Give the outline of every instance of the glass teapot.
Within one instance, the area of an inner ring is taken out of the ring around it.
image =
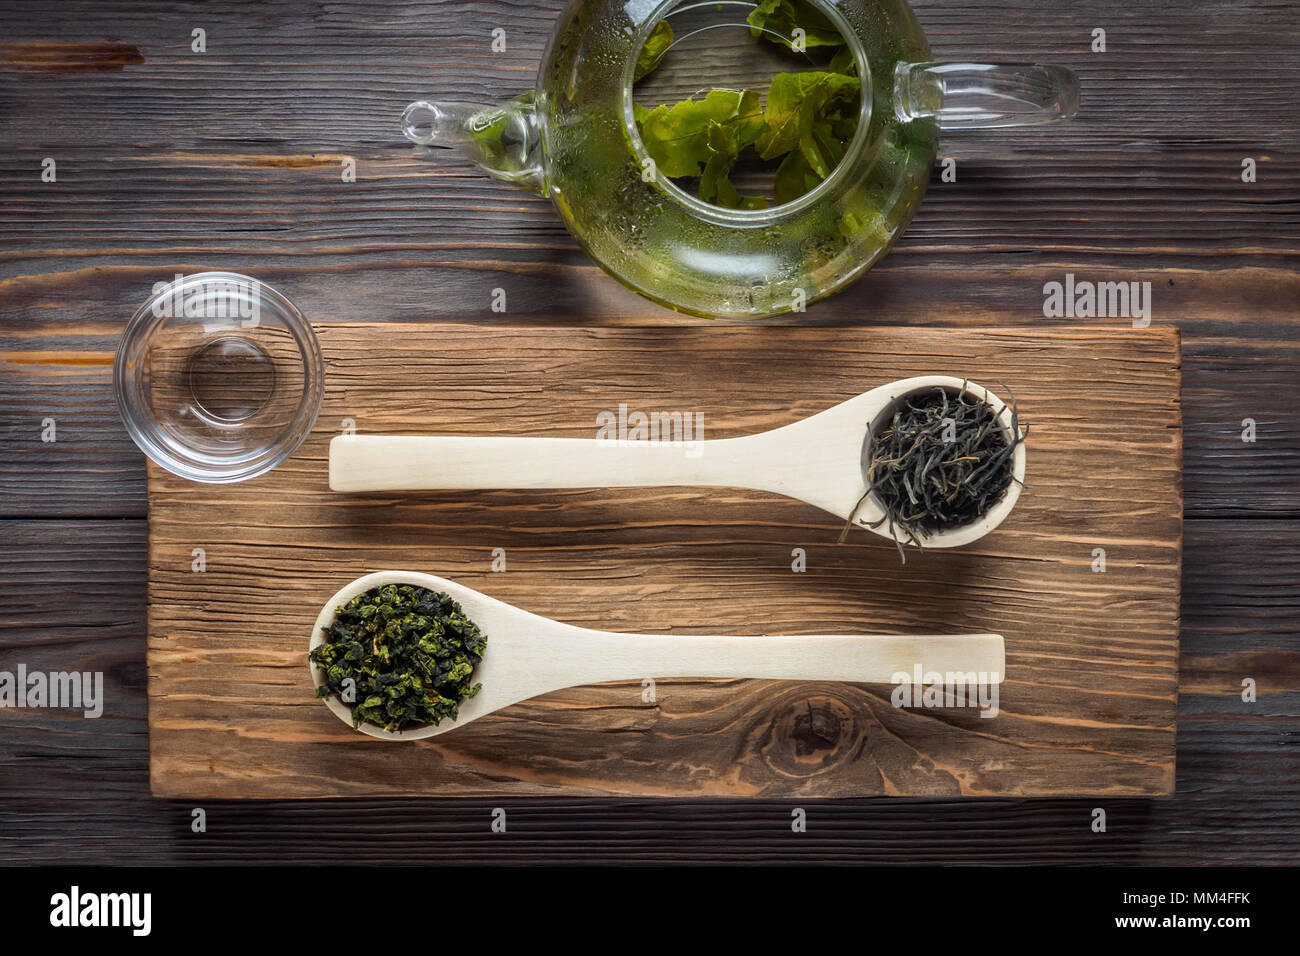
[[[574,0],[561,17],[539,67],[538,88],[499,106],[426,99],[408,105],[402,121],[406,137],[421,147],[458,147],[491,175],[550,197],[572,235],[609,274],[631,289],[671,309],[706,317],[759,317],[795,311],[852,283],[884,255],[907,225],[923,195],[935,160],[938,130],[1035,125],[1067,119],[1077,113],[1078,87],[1072,72],[1051,66],[933,63],[923,34],[904,0],[710,0]],[[642,138],[642,125],[650,105],[719,90],[764,89],[751,79],[757,72],[826,70],[824,46],[836,49],[839,71],[855,75],[856,124],[838,150],[843,154],[825,176],[805,178],[806,192],[781,203],[747,200],[727,206],[706,200],[660,170]],[[724,82],[709,82],[718,71],[729,71]]]

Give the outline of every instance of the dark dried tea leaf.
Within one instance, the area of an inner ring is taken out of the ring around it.
[[[959,393],[941,387],[897,401],[892,418],[872,435],[866,479],[869,493],[874,495],[886,514],[873,527],[886,523],[920,547],[925,534],[951,529],[977,521],[1002,499],[1014,478],[1012,471],[1014,451],[1028,433],[1027,425],[1022,434],[1014,394],[1011,403],[1011,430],[1015,438],[1009,441],[992,405],[967,393],[965,384]]]
[[[337,609],[333,622],[323,630],[325,642],[310,652],[310,660],[324,672],[324,683],[318,688],[317,697],[336,696],[351,707],[354,727],[367,722],[391,732],[457,718],[459,704],[480,692],[481,684],[470,684],[476,666],[481,662],[487,639],[448,594],[410,585],[386,585],[364,592]]]

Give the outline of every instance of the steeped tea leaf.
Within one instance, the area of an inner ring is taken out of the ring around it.
[[[793,49],[794,29],[801,28],[804,32],[804,47],[844,46],[844,39],[829,19],[807,0],[762,0],[748,16],[747,21],[751,26],[750,34]]]
[[[857,76],[857,62],[852,50],[847,47],[836,51],[827,68],[828,72]]]
[[[460,605],[446,594],[411,585],[384,585],[357,596],[336,611],[334,620],[324,630],[324,642],[309,653],[309,660],[323,671],[324,681],[317,691],[317,697],[336,696],[352,706],[353,726],[369,723],[391,731],[458,718],[458,704],[476,695],[482,685],[470,683],[476,666],[481,662],[487,640],[475,623],[466,618]]]
[[[634,81],[642,79],[656,68],[660,60],[673,43],[674,37],[671,26],[666,19],[662,19],[656,24],[637,57],[634,73]]]
[[[797,149],[787,154],[776,171],[775,186],[776,199],[778,203],[787,203],[810,191],[820,183],[821,179],[811,168],[803,153]]]
[[[709,125],[708,142],[711,154],[702,174],[699,189],[699,199],[727,208],[763,208],[768,204],[760,197],[746,197],[741,195],[729,178],[742,149],[758,136],[755,126],[736,124],[729,127],[714,122]],[[754,93],[754,103],[757,104],[757,97]]]
[[[815,139],[813,127],[818,122],[842,117],[845,106],[856,104],[861,90],[858,78],[843,74],[817,71],[783,73],[775,75],[768,95],[764,118],[767,128],[755,143],[763,159],[775,159],[796,148],[804,152],[810,166],[823,178],[828,172],[824,155]]]
[[[801,138],[800,151],[808,161],[810,166],[820,179],[825,179],[838,162],[843,153],[843,144],[836,141],[830,131],[830,123],[826,121],[815,121],[807,137]]]
[[[826,69],[775,75],[763,106],[757,91],[713,89],[701,99],[690,99],[649,109],[635,102],[632,110],[641,139],[659,174],[672,179],[699,178],[698,196],[703,200],[722,207],[754,209],[768,206],[767,198],[741,195],[730,178],[745,150],[753,149],[761,160],[776,164],[774,189],[776,202],[786,203],[817,187],[843,159],[858,127],[861,93],[855,57],[848,48],[837,51]],[[839,35],[825,17],[805,0],[766,0],[750,14],[751,34],[772,37],[762,30],[773,25],[789,30],[798,25],[808,32],[809,45],[842,45]],[[665,22],[656,25],[637,62],[637,78],[654,68],[672,43],[672,31]]]
[[[722,125],[711,121],[708,136],[708,142],[711,154],[702,174],[698,198],[724,206],[734,208],[739,205],[740,199],[738,192],[728,177],[739,155],[735,140]]]
[[[672,106],[661,105],[652,110],[634,109],[643,143],[659,172],[671,178],[699,176],[716,151],[709,146],[710,124],[719,124],[734,141],[736,153],[756,140],[763,131],[763,113],[758,93],[753,91],[711,90],[702,100],[686,99]]]

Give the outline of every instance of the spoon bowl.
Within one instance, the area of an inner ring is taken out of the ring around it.
[[[898,380],[857,396],[803,420],[753,435],[696,442],[514,437],[338,436],[330,445],[330,488],[342,492],[472,489],[550,489],[592,487],[667,486],[737,487],[770,492],[805,501],[839,518],[897,542],[912,543],[903,530],[880,522],[886,512],[868,491],[864,466],[872,429],[880,427],[897,401],[938,388],[965,392],[990,404],[1011,443],[1013,439],[1011,407],[986,388],[953,376],[933,375]],[[995,529],[1012,512],[1024,480],[1026,458],[1024,442],[1017,444],[1011,460],[1012,481],[1001,499],[976,521],[917,535],[925,548],[947,548],[969,544]]]
[[[338,608],[359,594],[387,584],[407,584],[449,594],[487,637],[487,647],[473,677],[483,689],[460,706],[458,719],[391,732],[365,722],[355,729],[369,736],[389,740],[416,740],[442,734],[518,702],[559,689],[609,681],[685,677],[897,683],[898,675],[953,673],[986,675],[988,683],[1000,683],[1005,671],[1004,641],[1000,635],[913,636],[905,635],[724,636],[630,634],[595,630],[559,622],[525,611],[442,577],[411,571],[380,571],[355,579],[328,599],[316,621],[309,644],[312,650],[324,643],[323,629],[333,621]],[[330,711],[351,727],[351,708],[335,696],[323,698]],[[321,669],[308,663],[316,688],[324,683]]]

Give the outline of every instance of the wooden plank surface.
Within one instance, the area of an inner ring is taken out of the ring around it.
[[[528,88],[563,1],[407,2],[320,9],[292,2],[204,4],[201,13],[129,4],[69,5],[6,17],[14,50],[0,49],[6,147],[0,157],[0,294],[16,327],[44,330],[55,313],[70,334],[110,341],[152,283],[179,270],[253,267],[314,317],[356,320],[457,320],[489,313],[494,288],[505,289],[510,317],[607,323],[637,315],[678,323],[607,279],[568,236],[549,202],[488,178],[453,157],[423,163],[397,134],[399,112],[410,99],[430,94],[496,101]],[[1156,322],[1239,330],[1264,320],[1295,325],[1300,285],[1294,266],[1300,243],[1300,167],[1294,130],[1300,127],[1300,47],[1293,7],[1288,3],[1172,0],[1134,4],[1114,0],[1010,5],[996,0],[915,3],[936,57],[1046,61],[1070,66],[1082,77],[1083,109],[1077,121],[1057,127],[944,136],[943,153],[959,161],[957,182],[936,180],[900,246],[861,284],[810,311],[807,322],[998,324],[1042,321],[1042,284],[1069,271],[1098,280],[1150,280]],[[115,71],[86,71],[85,43],[117,52],[124,43],[145,58]],[[190,52],[190,34],[205,21],[212,27],[207,53]],[[58,184],[39,182],[46,156],[59,162]],[[1240,182],[1246,156],[1259,163],[1256,183]],[[506,50],[491,52],[491,30],[507,28]],[[1107,30],[1107,52],[1092,53],[1092,30]],[[343,157],[357,160],[357,182],[341,178]],[[45,68],[33,70],[33,45],[44,42]],[[51,123],[75,104],[77,123]]]
[[[1181,503],[1177,336],[1171,332],[878,330],[745,328],[637,329],[407,327],[399,340],[380,341],[373,326],[327,325],[318,329],[327,364],[326,396],[317,428],[296,457],[260,480],[232,486],[198,486],[150,468],[150,712],[152,792],[161,796],[254,797],[413,793],[449,795],[563,794],[760,796],[1161,794],[1173,786]],[[342,495],[327,490],[327,441],[349,419],[361,433],[519,434],[594,437],[598,414],[618,407],[703,415],[710,438],[777,428],[891,380],[929,372],[1002,383],[1017,395],[1030,432],[1028,491],[999,532],[965,549],[912,555],[905,567],[888,541],[836,542],[840,524],[802,502],[729,488]],[[581,687],[532,699],[438,738],[395,747],[357,736],[314,701],[303,655],[312,622],[327,596],[361,573],[390,568],[432,571],[544,616],[603,629],[677,633],[1004,633],[1008,673],[996,719],[971,710],[897,710],[886,686],[758,681],[662,681],[648,706],[639,682]],[[1106,574],[1089,572],[1097,547],[1108,550]],[[489,571],[494,548],[505,550],[507,573]],[[807,553],[808,571],[791,571],[797,548]],[[192,571],[194,548],[204,551],[205,571]]]
[[[33,348],[30,339],[6,336],[1,328],[0,369],[0,438],[6,453],[0,457],[0,506],[7,517],[146,516],[145,464],[119,419],[111,389],[112,351]],[[1261,518],[1300,515],[1300,418],[1294,414],[1294,391],[1300,381],[1300,339],[1261,325],[1252,336],[1203,336],[1183,341],[1184,506],[1187,517]],[[42,442],[43,420],[53,417],[57,423],[58,442]],[[1242,442],[1244,419],[1255,421],[1257,442]]]
[[[189,831],[190,805],[148,798],[144,720],[144,462],[114,418],[107,361],[125,322],[155,282],[194,268],[251,269],[287,293],[312,318],[412,321],[677,322],[622,292],[583,257],[546,204],[460,166],[432,167],[411,160],[392,129],[402,104],[425,93],[501,98],[527,86],[562,1],[319,5],[221,2],[168,11],[141,2],[0,4],[4,39],[47,47],[54,70],[0,73],[0,344],[24,362],[0,364],[0,516],[11,518],[0,537],[0,623],[8,660],[98,662],[123,681],[107,704],[135,722],[107,733],[79,718],[39,727],[31,711],[0,714],[0,843],[5,861],[335,861],[325,846],[346,845],[357,862],[384,862],[397,844],[416,862],[782,862],[1291,863],[1300,851],[1300,758],[1292,741],[1300,695],[1294,657],[1300,596],[1300,426],[1291,406],[1300,371],[1300,292],[1293,263],[1300,252],[1300,43],[1294,2],[915,0],[936,56],[1065,62],[1084,76],[1084,113],[1071,127],[945,137],[941,150],[960,161],[957,183],[935,180],[903,243],[866,280],[801,317],[804,324],[1051,325],[1041,314],[1042,284],[1069,271],[1095,279],[1153,280],[1156,323],[1183,329],[1187,528],[1177,797],[1156,801],[1106,799],[1109,833],[1089,832],[1091,800],[856,801],[819,804],[807,835],[789,838],[789,802],[566,800],[511,802],[511,835],[490,834],[487,801],[395,800],[205,803],[216,826],[200,838]],[[147,62],[105,72],[79,69],[75,44],[136,46]],[[337,155],[358,158],[359,182],[342,187]],[[494,287],[510,291],[507,316],[487,313]],[[190,30],[209,29],[206,59],[189,52]],[[62,440],[42,444],[40,423],[54,411]],[[59,160],[58,186],[38,181],[45,156]],[[1258,158],[1259,182],[1240,183],[1240,161]],[[1240,701],[1240,680],[1260,679],[1259,701]],[[492,53],[490,28],[507,26],[508,50]],[[1261,423],[1257,444],[1240,441],[1244,417]],[[1095,28],[1108,31],[1107,53],[1087,52]],[[89,586],[99,598],[88,608],[77,596]]]
[[[180,801],[153,799],[148,794],[145,658],[145,573],[147,538],[144,521],[24,520],[0,523],[0,609],[7,668],[22,659],[58,669],[103,669],[113,682],[102,721],[117,722],[108,733],[68,713],[23,711],[24,722],[7,721],[0,752],[0,856],[12,863],[119,864],[133,862],[243,863],[336,862],[339,846],[354,863],[384,863],[398,843],[411,863],[659,864],[683,860],[718,863],[952,863],[1121,864],[1292,863],[1300,851],[1300,810],[1293,796],[1300,773],[1300,754],[1289,742],[1300,691],[1294,648],[1300,609],[1300,541],[1290,520],[1253,521],[1249,541],[1228,521],[1195,519],[1186,523],[1182,671],[1196,673],[1194,687],[1179,694],[1178,793],[1167,799],[981,799],[788,801],[784,800],[478,799],[408,798],[284,801]],[[1240,701],[1240,677],[1249,673],[1276,675],[1255,705]],[[795,804],[809,811],[810,831],[792,839],[788,820]],[[194,806],[205,807],[212,825],[206,834],[194,835],[189,825]],[[506,835],[490,832],[492,809],[504,805],[511,825]],[[1091,833],[1091,810],[1100,804],[1108,812],[1108,833]]]

